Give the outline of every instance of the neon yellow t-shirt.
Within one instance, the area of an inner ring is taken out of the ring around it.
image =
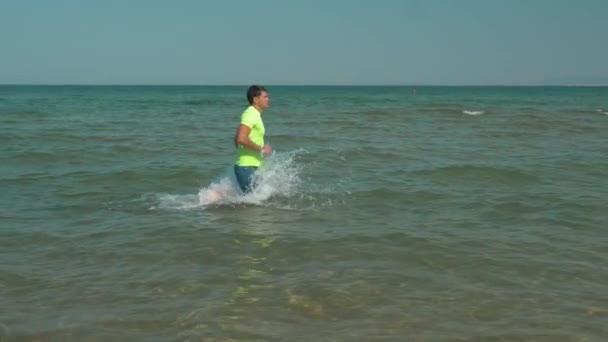
[[[243,113],[241,117],[241,124],[245,125],[251,128],[249,135],[249,138],[256,144],[262,146],[264,145],[264,138],[265,130],[261,115],[255,107],[249,106]],[[257,167],[261,166],[263,158],[260,152],[251,150],[239,144],[238,149],[238,155],[236,165],[243,166],[250,166]]]

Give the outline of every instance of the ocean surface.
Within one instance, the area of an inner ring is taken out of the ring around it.
[[[243,196],[236,191],[232,169],[236,154],[232,139],[246,104],[246,87],[165,86],[0,86],[0,340],[41,341],[465,341],[606,341],[608,333],[608,87],[270,87],[271,107],[263,114],[267,141],[275,150],[258,174],[256,192]],[[210,203],[208,195],[211,190],[225,193],[225,199]]]

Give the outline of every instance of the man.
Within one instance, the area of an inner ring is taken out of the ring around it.
[[[272,147],[268,144],[264,144],[264,138],[265,130],[262,118],[262,113],[270,106],[270,100],[267,90],[263,87],[257,85],[253,85],[248,88],[247,97],[250,106],[242,113],[240,123],[235,138],[235,143],[237,147],[237,159],[234,168],[237,181],[241,190],[245,193],[251,192],[252,188],[253,177],[256,170],[262,165],[263,157],[272,154]]]

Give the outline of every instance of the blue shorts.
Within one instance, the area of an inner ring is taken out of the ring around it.
[[[234,167],[236,178],[240,188],[243,193],[247,193],[251,191],[253,186],[253,177],[258,167],[253,167],[241,166],[235,165]]]

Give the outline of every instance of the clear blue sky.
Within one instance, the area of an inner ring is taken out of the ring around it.
[[[557,84],[608,84],[608,0],[382,0],[370,1],[322,0],[295,1],[177,0],[1,0],[0,5],[0,84],[377,84],[504,85]]]

